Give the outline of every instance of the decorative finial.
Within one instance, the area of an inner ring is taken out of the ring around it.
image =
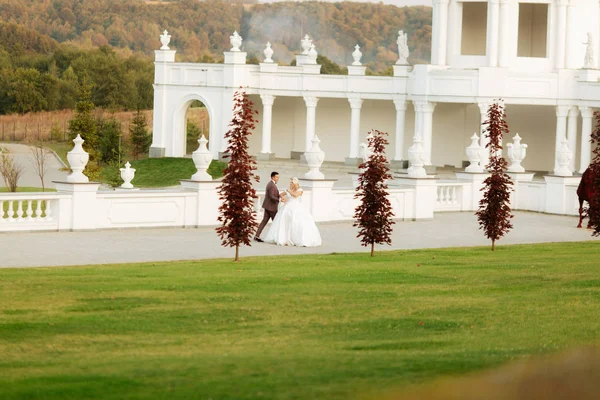
[[[163,34],[160,37],[160,39],[162,46],[160,49],[161,50],[170,50],[169,45],[171,37],[171,35],[169,35],[167,30],[164,30]]]
[[[305,35],[303,39],[301,41],[301,45],[303,50],[302,53],[304,55],[308,55],[309,51],[311,47],[312,41],[309,37],[308,35]]]
[[[120,175],[124,182],[120,187],[126,189],[132,189],[133,187],[132,183],[130,182],[134,179],[136,169],[131,168],[131,163],[127,162],[126,161],[125,168],[120,168]]]
[[[232,36],[230,36],[230,43],[232,47],[230,50],[232,52],[241,52],[240,47],[242,44],[243,39],[235,30]]]
[[[354,61],[352,64],[353,65],[358,66],[362,65],[360,61],[362,54],[360,51],[360,46],[357,44],[356,43],[354,52],[352,54]]]
[[[270,42],[267,42],[266,47],[263,52],[263,53],[265,57],[264,62],[267,63],[271,63],[273,62],[272,58],[271,58],[274,52],[271,46]]]
[[[318,53],[317,52],[314,44],[312,42],[310,45],[310,49],[308,52],[308,60],[309,58],[308,64],[316,64],[317,62]]]

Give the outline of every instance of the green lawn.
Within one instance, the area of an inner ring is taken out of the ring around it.
[[[192,159],[188,158],[149,158],[144,160],[132,161],[132,167],[136,169],[135,177],[132,182],[137,187],[162,187],[178,185],[180,179],[190,179],[197,171]],[[208,172],[213,178],[217,178],[221,177],[226,166],[225,163],[213,160],[209,167]]]
[[[222,260],[75,267],[77,268],[0,269],[0,399],[341,399],[373,395],[391,387],[425,381],[433,378],[495,366],[508,360],[562,349],[570,346],[597,342],[600,337],[600,274],[598,268],[600,243],[584,243],[504,246],[491,253],[488,248],[429,250],[380,253],[373,259],[366,254],[340,254],[312,256],[244,258],[240,263]]]
[[[136,170],[135,178],[132,182],[135,187],[164,187],[178,185],[180,179],[190,179],[193,174],[197,171],[191,158],[150,158],[134,161],[126,157],[120,167],[123,167],[128,159],[132,165]],[[63,160],[68,165],[66,153],[72,149],[73,145],[68,142],[49,142],[44,145],[54,150]],[[226,164],[219,161],[213,160],[207,172],[216,179],[222,177]],[[109,176],[119,176],[119,172],[115,169],[104,166],[104,181],[110,182]]]

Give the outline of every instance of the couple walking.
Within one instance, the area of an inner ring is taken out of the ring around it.
[[[261,242],[272,243],[283,246],[299,246],[312,247],[321,245],[321,239],[319,231],[312,218],[301,202],[303,191],[297,178],[291,178],[289,188],[281,193],[277,187],[279,176],[278,172],[271,172],[271,181],[267,184],[265,196],[262,206],[264,210],[264,217],[257,230],[255,240]],[[267,232],[261,235],[270,218],[273,222]]]

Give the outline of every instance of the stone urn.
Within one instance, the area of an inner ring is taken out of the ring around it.
[[[198,149],[192,153],[192,158],[195,165],[198,171],[191,177],[191,180],[196,181],[212,181],[213,179],[211,175],[206,172],[212,160],[212,156],[211,152],[207,148],[208,141],[203,134],[198,141],[199,145]]]
[[[273,63],[272,56],[274,52],[271,46],[270,42],[267,42],[266,47],[263,52],[263,53],[265,57],[264,62],[267,63]]]
[[[573,174],[569,167],[572,156],[572,152],[568,147],[568,143],[567,139],[563,139],[559,148],[556,154],[557,166],[554,172],[554,175],[561,176],[572,176]]]
[[[361,61],[360,61],[362,56],[362,52],[360,52],[360,46],[357,44],[356,44],[354,52],[352,54],[354,61],[351,65],[358,66],[362,65]]]
[[[311,47],[312,41],[309,37],[308,35],[305,35],[303,39],[301,41],[301,46],[303,50],[302,53],[304,55],[308,55],[309,51]]]
[[[243,39],[242,38],[237,32],[236,30],[231,37],[230,35],[230,43],[232,47],[230,50],[232,52],[241,52],[240,47],[242,44]]]
[[[161,50],[170,50],[169,45],[171,37],[171,35],[169,35],[167,30],[166,29],[160,37],[160,39],[162,46],[160,49]]]
[[[423,146],[421,137],[418,132],[413,139],[413,144],[408,150],[408,157],[410,162],[410,166],[408,169],[408,176],[412,178],[423,178],[427,176],[424,166],[426,154]]]
[[[81,147],[84,141],[79,134],[73,141],[75,145],[71,151],[67,153],[67,159],[69,163],[70,167],[73,172],[67,177],[67,182],[74,183],[85,183],[89,182],[89,178],[82,173],[89,160],[89,154]]]
[[[325,157],[325,153],[320,149],[319,145],[320,141],[315,133],[311,142],[312,146],[310,150],[304,153],[307,164],[309,168],[309,172],[304,175],[304,178],[309,179],[325,179],[324,174],[320,172],[320,167],[323,162]]]
[[[134,178],[136,169],[132,168],[131,169],[131,165],[128,161],[127,163],[126,161],[125,168],[120,168],[120,175],[124,182],[120,187],[126,189],[132,189],[133,187],[134,186],[130,183]]]
[[[315,45],[311,43],[309,52],[308,53],[308,64],[313,64],[313,65],[317,64],[317,60],[318,54],[316,50]]]
[[[513,143],[507,143],[507,153],[509,160],[510,158],[511,163],[507,170],[509,172],[525,172],[525,168],[521,166],[521,163],[526,156],[526,150],[528,146],[527,144],[521,144],[521,138],[518,133],[513,137]]]
[[[466,172],[470,172],[474,173],[483,172],[483,168],[480,163],[481,157],[481,148],[479,144],[479,137],[475,132],[471,139],[471,143],[466,149],[466,154],[468,159],[470,163],[465,169]]]

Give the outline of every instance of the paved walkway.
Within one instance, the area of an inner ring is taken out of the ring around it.
[[[8,150],[15,160],[15,163],[23,168],[23,173],[18,182],[18,187],[41,187],[41,181],[34,167],[32,154],[28,145],[11,143],[0,143],[0,147]],[[61,170],[64,166],[60,159],[54,153],[50,153],[47,160],[47,171],[44,178],[46,188],[54,188],[52,181],[64,181],[69,173]],[[5,187],[4,182],[0,178],[0,187]]]
[[[0,267],[56,266],[201,259],[214,258],[233,258],[234,250],[230,248],[222,248],[213,228],[188,229],[176,228],[142,229],[81,232],[11,233],[0,234]],[[400,222],[395,225],[392,246],[378,246],[378,250],[430,248],[471,246],[487,246],[490,242],[484,238],[473,213],[436,213],[434,221]],[[591,231],[576,228],[577,218],[524,212],[517,212],[513,222],[515,227],[498,245],[508,244],[599,240],[591,237]],[[253,242],[253,246],[241,248],[241,257],[269,255],[312,254],[323,254],[337,252],[366,252],[367,248],[361,247],[351,222],[319,224],[324,246],[316,248],[283,247]]]

